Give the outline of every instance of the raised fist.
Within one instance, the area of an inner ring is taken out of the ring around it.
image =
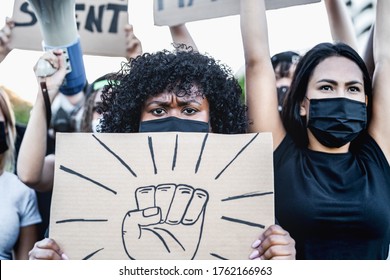
[[[205,190],[199,189],[195,189],[188,185],[162,184],[157,186],[147,186],[138,188],[135,193],[137,205],[137,209],[128,211],[123,219],[122,228],[122,235],[123,245],[126,253],[130,259],[194,259],[201,239],[206,206],[208,201],[208,194]]]

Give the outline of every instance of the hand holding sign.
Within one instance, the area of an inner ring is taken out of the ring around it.
[[[138,188],[135,192],[138,209],[127,212],[123,220],[122,227],[122,237],[124,248],[130,259],[142,259],[142,254],[145,250],[139,251],[139,248],[144,248],[151,247],[155,249],[149,251],[148,257],[156,259],[193,259],[196,253],[201,238],[206,205],[208,200],[208,193],[201,189],[195,189],[191,186],[185,185],[163,184],[156,187],[152,186],[142,187]],[[155,254],[155,256],[150,256],[150,254]]]

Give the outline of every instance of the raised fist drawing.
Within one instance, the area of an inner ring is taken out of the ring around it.
[[[123,245],[126,253],[130,259],[193,259],[196,255],[197,250],[201,239],[206,207],[209,197],[207,192],[202,189],[195,189],[189,185],[179,184],[163,184],[156,186],[147,186],[138,188],[135,193],[137,205],[137,209],[128,211],[123,219],[122,228],[122,235]]]

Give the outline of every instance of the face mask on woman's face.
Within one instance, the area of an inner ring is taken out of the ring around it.
[[[328,98],[324,99],[310,99],[308,127],[315,137],[322,145],[333,148],[338,148],[350,142],[358,136],[361,131],[365,129],[367,121],[366,104],[362,102],[357,101],[346,98]]]
[[[179,132],[209,132],[209,124],[206,122],[194,120],[177,118],[175,117],[168,117],[164,118],[146,121],[140,122],[139,132],[170,132],[174,131]]]
[[[7,142],[5,126],[5,122],[1,121],[0,124],[0,154],[2,154],[6,151],[8,150],[8,146]]]

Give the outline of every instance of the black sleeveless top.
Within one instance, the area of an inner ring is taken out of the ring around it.
[[[298,148],[288,134],[274,153],[275,191],[275,210],[277,222],[296,240],[297,259],[386,259],[389,253],[390,233],[390,166],[381,150],[373,138],[367,135],[364,144],[358,153],[329,154]]]

